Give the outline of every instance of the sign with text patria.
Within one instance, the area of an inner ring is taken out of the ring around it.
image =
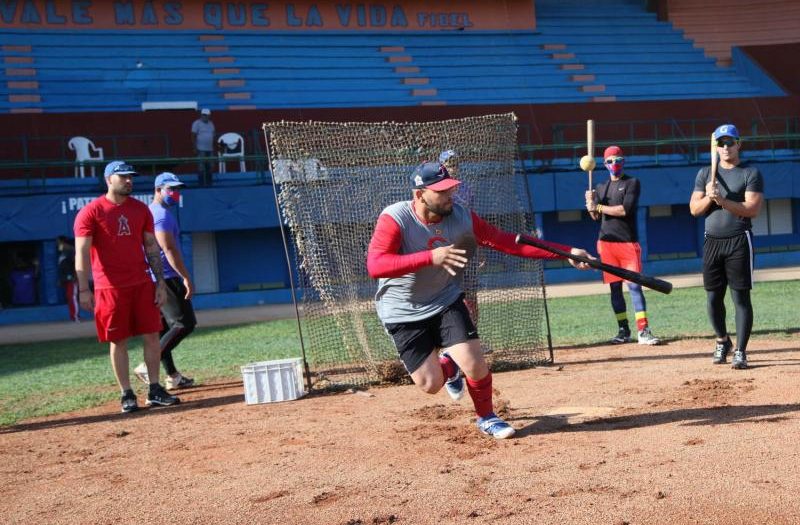
[[[0,0],[0,28],[37,29],[101,29],[152,30],[156,29],[285,31],[290,30],[317,31],[332,30],[369,31],[512,30],[535,30],[534,1],[516,0],[499,1],[485,0],[408,0],[401,2],[314,2],[304,1],[282,2],[233,1],[103,0]]]

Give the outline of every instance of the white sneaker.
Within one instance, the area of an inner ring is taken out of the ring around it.
[[[492,413],[484,418],[478,418],[476,423],[481,433],[494,437],[496,439],[505,439],[514,435],[515,433],[515,429],[493,413]]]
[[[186,388],[190,387],[194,385],[194,379],[182,375],[178,373],[177,377],[167,376],[165,382],[167,390],[172,390]]]
[[[150,384],[148,371],[145,363],[141,363],[134,368],[134,373],[138,379],[142,381],[144,384],[148,385]]]
[[[638,332],[638,343],[645,345],[660,345],[660,339],[653,335],[648,325],[644,329]]]

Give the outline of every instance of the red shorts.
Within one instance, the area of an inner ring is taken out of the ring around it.
[[[101,342],[119,342],[132,336],[157,332],[161,330],[160,310],[155,303],[155,285],[151,281],[137,285],[119,288],[100,289],[95,291],[95,321],[98,337]]]
[[[611,242],[599,240],[597,243],[597,249],[601,262],[624,268],[630,270],[641,273],[641,248],[638,242]],[[603,272],[603,280],[605,284],[622,281],[622,278]]]

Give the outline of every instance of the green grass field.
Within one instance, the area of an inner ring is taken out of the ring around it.
[[[27,418],[49,415],[98,405],[118,397],[106,347],[93,339],[76,340],[0,346],[0,425],[10,425]],[[220,378],[241,380],[240,366],[252,362],[300,356],[300,347],[293,319],[237,326],[199,329],[182,343],[174,356],[180,368],[201,381]],[[556,347],[603,344],[617,331],[608,295],[590,296],[549,299],[548,304],[553,342]],[[652,291],[647,294],[650,322],[657,336],[668,339],[695,336],[712,337],[706,313],[705,292],[700,288],[675,289],[669,297]],[[753,337],[766,336],[774,338],[797,336],[800,317],[793,308],[800,291],[800,281],[758,283],[753,293],[755,317]],[[142,360],[141,342],[135,338],[130,349],[132,367]],[[729,330],[733,330],[733,306],[727,297]],[[144,394],[143,385],[134,382],[140,393]],[[633,311],[626,293],[631,321]]]

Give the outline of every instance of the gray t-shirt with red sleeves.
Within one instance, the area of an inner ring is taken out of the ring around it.
[[[424,320],[437,314],[458,299],[463,292],[461,286],[463,273],[452,276],[444,268],[430,265],[399,277],[378,279],[378,289],[375,297],[378,315],[383,323],[406,323]],[[438,223],[425,224],[414,212],[411,201],[402,201],[389,206],[381,212],[392,217],[399,226],[402,234],[402,239],[399,254],[409,254],[454,244],[467,248],[474,247],[474,238],[471,211],[458,204],[454,204],[453,213]]]
[[[762,176],[757,168],[746,163],[741,163],[733,168],[727,169],[717,166],[717,177],[720,193],[726,199],[737,202],[745,202],[745,192],[764,193],[764,182]],[[725,238],[735,236],[752,229],[751,218],[736,215],[713,203],[711,207],[705,214],[705,233],[712,237]],[[695,180],[694,191],[705,192],[706,185],[709,181],[710,167],[704,167],[699,170]]]

